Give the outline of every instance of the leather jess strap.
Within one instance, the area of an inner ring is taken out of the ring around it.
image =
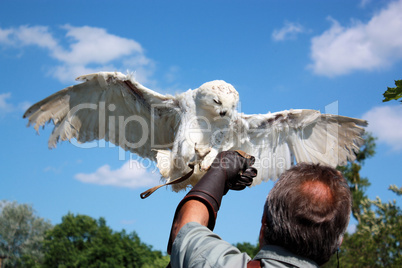
[[[194,170],[194,166],[190,166],[191,170],[186,174],[185,175],[167,183],[156,186],[151,188],[140,194],[141,199],[145,199],[158,189],[164,186],[166,186],[179,183],[184,181],[186,180],[193,174]]]
[[[194,165],[189,165],[189,166],[191,169],[188,173],[183,176],[164,184],[159,185],[151,188],[140,194],[141,199],[144,199],[148,197],[154,192],[158,189],[164,186],[166,186],[179,183],[184,181],[188,179],[193,174],[194,170]],[[240,150],[236,150],[236,152],[246,159],[248,159],[252,158],[252,156]]]
[[[252,157],[252,156],[241,150],[235,150],[235,152],[236,152],[242,156],[243,157],[247,159],[253,158]]]
[[[247,263],[247,268],[259,268],[261,267],[261,263],[260,260],[252,260]]]

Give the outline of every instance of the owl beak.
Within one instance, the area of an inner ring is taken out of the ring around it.
[[[222,111],[219,113],[221,117],[224,117],[226,115],[227,111]]]

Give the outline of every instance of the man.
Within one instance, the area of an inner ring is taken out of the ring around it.
[[[237,248],[222,240],[212,232],[223,195],[230,189],[241,190],[252,184],[252,178],[256,176],[256,170],[251,167],[253,163],[253,157],[231,151],[227,151],[219,154],[209,170],[199,182],[186,196],[179,204],[174,218],[168,246],[168,252],[171,256],[171,267],[247,267],[253,265],[264,267],[317,267],[327,262],[340,246],[349,221],[351,206],[351,194],[347,183],[339,171],[332,168],[313,164],[299,164],[284,173],[270,192],[265,203],[260,234],[260,245],[261,249],[254,259],[259,261],[250,262],[250,257],[245,253],[241,253]]]

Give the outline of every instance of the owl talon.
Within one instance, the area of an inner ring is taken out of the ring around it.
[[[195,143],[194,149],[195,151],[195,155],[196,153],[197,158],[201,160],[204,159],[205,156],[211,152],[211,148],[209,147],[197,147],[197,143]]]
[[[212,164],[218,153],[218,150],[214,149],[215,148],[210,148],[209,153],[205,155],[200,165],[200,170],[205,171],[207,171],[210,167]]]

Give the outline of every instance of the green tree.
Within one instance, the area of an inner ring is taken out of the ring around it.
[[[365,136],[365,143],[361,150],[357,155],[356,161],[344,167],[339,168],[349,182],[353,197],[352,215],[358,220],[355,233],[351,234],[346,233],[339,254],[340,263],[342,267],[402,267],[402,209],[396,205],[396,200],[386,203],[382,202],[378,196],[376,200],[369,200],[365,193],[367,188],[370,184],[367,178],[361,178],[359,173],[365,159],[372,157],[375,153],[375,139],[369,134]],[[398,195],[402,195],[402,188],[392,185],[388,188]],[[329,262],[324,267],[336,267],[337,263],[336,256],[333,256]]]
[[[363,139],[364,139],[364,143],[361,147],[358,153],[356,153],[356,157],[355,161],[351,162],[349,161],[346,166],[338,166],[337,169],[341,171],[343,175],[348,182],[352,195],[353,199],[352,208],[352,214],[354,218],[358,221],[358,227],[361,222],[361,215],[364,210],[363,202],[368,198],[366,194],[367,188],[371,185],[368,179],[360,176],[360,171],[366,159],[375,156],[375,146],[376,148],[375,139],[370,133],[365,133]],[[346,233],[343,239],[343,242],[339,251],[342,252],[343,259],[345,259],[345,249],[347,245],[350,240],[350,234]],[[325,267],[337,267],[338,260],[337,259],[338,254],[333,256],[328,263],[323,266]],[[342,268],[344,265],[342,261]],[[361,239],[364,241],[364,238]]]
[[[401,98],[402,98],[402,80],[395,80],[395,85],[397,86],[393,88],[387,87],[387,89],[383,94],[384,97],[383,102],[387,102],[393,100],[397,100]],[[402,103],[402,99],[400,102]]]
[[[141,242],[137,234],[134,232],[127,234],[124,230],[120,232],[114,232],[106,225],[106,221],[102,218],[97,220],[85,215],[74,215],[70,213],[62,218],[62,222],[49,231],[46,236],[44,241],[45,257],[45,266],[50,267],[142,267],[163,258],[161,251],[153,251],[151,247]]]
[[[241,252],[245,252],[252,258],[256,257],[255,256],[259,251],[259,243],[258,243],[255,245],[252,244],[248,242],[244,242],[242,243],[238,243],[233,246],[237,247]]]
[[[38,266],[42,263],[43,259],[42,243],[46,230],[48,230],[52,227],[50,223],[42,218],[36,216],[32,206],[25,204],[17,204],[16,202],[0,201],[0,255],[6,257],[4,261],[4,267],[33,267]]]
[[[340,254],[340,261],[343,267],[402,267],[402,212],[401,208],[397,206],[395,200],[384,203],[378,196],[376,200],[371,200],[367,199],[362,202],[363,210],[361,217],[361,221],[357,226],[356,233],[346,235],[342,246]],[[390,188],[392,191],[396,192],[394,188]]]
[[[170,261],[170,256],[168,255],[164,255],[164,256],[153,259],[152,261],[143,265],[142,268],[166,268]]]
[[[352,210],[352,214],[359,223],[362,211],[362,201],[368,198],[365,193],[370,184],[368,179],[360,176],[360,171],[366,159],[374,156],[376,144],[375,143],[376,138],[373,137],[369,132],[363,135],[364,143],[356,155],[356,160],[352,162],[348,162],[347,166],[338,166],[337,169],[341,171],[348,182],[352,193],[353,201]]]

